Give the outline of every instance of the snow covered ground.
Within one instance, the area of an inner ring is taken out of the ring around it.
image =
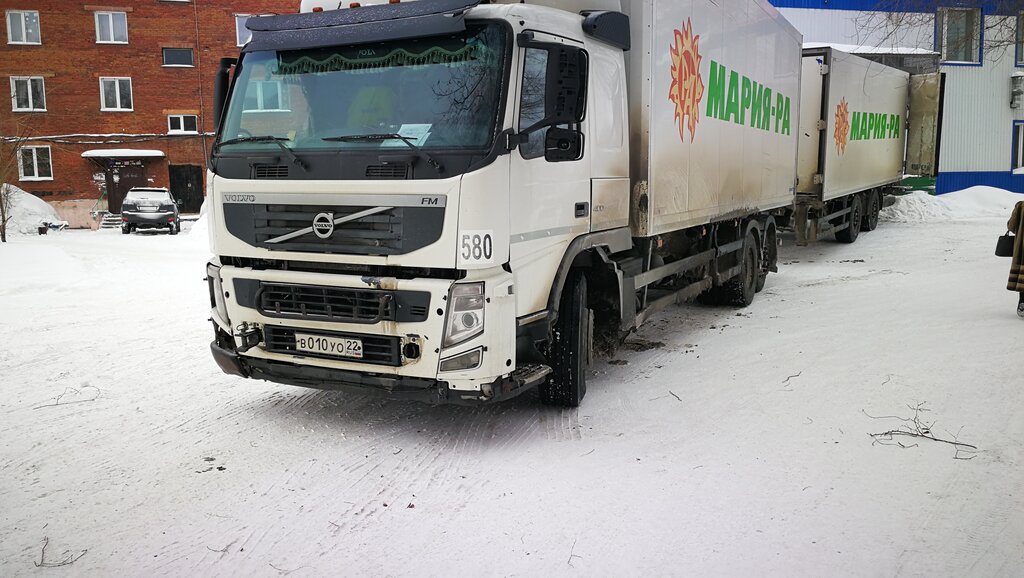
[[[242,380],[221,374],[209,356],[204,236],[70,231],[16,239],[0,249],[0,576],[35,575],[44,543],[46,564],[75,559],[61,575],[206,576],[464,575],[923,576],[1019,576],[1024,565],[1024,321],[1014,315],[1015,296],[1004,289],[1009,262],[991,255],[1009,214],[996,218],[975,207],[901,223],[885,223],[850,246],[826,241],[807,248],[784,246],[781,270],[747,310],[682,305],[665,311],[630,340],[631,347],[596,365],[583,407],[574,412],[544,408],[531,396],[487,408],[436,407]],[[900,427],[920,403],[933,435],[978,446],[977,452],[910,436],[876,443],[870,435]],[[896,221],[918,198],[885,210]]]

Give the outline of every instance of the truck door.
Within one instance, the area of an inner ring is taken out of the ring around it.
[[[567,247],[574,238],[590,231],[591,197],[591,180],[587,120],[579,128],[583,135],[582,157],[575,160],[549,160],[546,156],[546,141],[549,132],[559,127],[542,129],[525,136],[523,142],[511,153],[510,180],[510,252],[513,271],[517,278],[519,316],[545,309],[550,283]],[[519,47],[515,128],[518,133],[544,118],[545,93],[550,89],[547,80],[548,52],[540,49]],[[582,43],[542,33],[533,33],[536,41],[583,47]]]
[[[910,75],[910,92],[907,131],[907,147],[905,173],[933,177],[937,174],[943,86],[942,73],[933,73]]]

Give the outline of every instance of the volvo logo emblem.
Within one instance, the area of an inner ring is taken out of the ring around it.
[[[317,237],[324,239],[330,238],[334,230],[334,217],[333,213],[319,213],[313,220],[312,228]]]

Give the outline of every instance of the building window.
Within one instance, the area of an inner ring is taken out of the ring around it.
[[[1015,62],[1016,66],[1024,66],[1024,11],[1018,14],[1016,22],[1015,55]]]
[[[123,12],[95,12],[96,38],[96,43],[128,44],[127,19],[127,15]]]
[[[1013,155],[1013,164],[1012,168],[1015,173],[1020,172],[1024,172],[1024,121],[1019,121],[1014,123],[1013,128],[1013,141],[1012,145]]]
[[[981,54],[982,14],[980,9],[970,8],[939,8],[937,15],[937,43],[942,62],[947,63],[981,63]]]
[[[50,146],[32,146],[19,148],[19,155],[20,159],[19,168],[20,181],[34,181],[53,180],[50,151]]]
[[[11,77],[11,87],[12,111],[19,112],[46,111],[45,98],[45,87],[43,77]]]
[[[190,48],[162,48],[163,58],[163,66],[170,66],[193,67],[193,50]]]
[[[168,134],[195,134],[198,132],[197,127],[197,115],[168,115]]]
[[[250,86],[246,93],[243,109],[243,112],[287,111],[289,105],[287,95],[281,82],[277,81],[254,81],[255,87]]]
[[[41,40],[39,22],[39,15],[38,11],[18,11],[12,10],[6,12],[6,17],[8,40],[8,44],[41,44]]]
[[[100,77],[101,99],[101,111],[132,111],[133,107],[131,79],[127,77]]]

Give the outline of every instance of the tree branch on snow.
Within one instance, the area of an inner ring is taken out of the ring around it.
[[[39,562],[32,561],[35,567],[45,567],[50,568],[71,565],[87,553],[87,549],[74,553],[67,550],[63,552],[61,560],[55,562],[46,560],[46,550],[48,543],[48,537],[44,537],[41,549],[40,558]]]
[[[54,403],[44,404],[33,407],[33,409],[37,409],[82,403],[94,401],[101,395],[101,389],[91,385],[85,385],[81,390],[69,387],[65,388],[63,392],[56,397]],[[64,396],[70,393],[77,395],[82,395],[82,391],[86,389],[90,389],[95,391],[95,395],[91,398],[68,401],[62,403],[61,400]]]
[[[925,439],[951,445],[955,447],[954,459],[965,460],[973,459],[978,450],[977,446],[959,441],[959,436],[962,426],[955,435],[947,431],[953,439],[947,439],[939,437],[934,434],[935,421],[927,422],[921,418],[921,414],[931,411],[925,407],[927,402],[921,402],[914,406],[907,406],[914,414],[908,418],[891,415],[885,416],[873,416],[862,409],[862,413],[872,419],[894,419],[903,422],[899,427],[878,433],[869,433],[868,435],[873,438],[873,444],[888,445],[894,445],[906,449],[919,446],[915,444],[905,444],[895,438],[899,437],[907,437]]]

